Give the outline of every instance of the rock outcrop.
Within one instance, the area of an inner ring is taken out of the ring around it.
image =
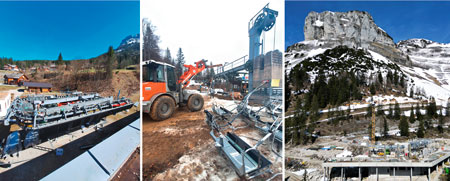
[[[309,13],[305,20],[304,32],[305,40],[336,40],[343,41],[345,44],[352,45],[359,47],[368,47],[373,42],[394,47],[395,44],[392,38],[383,30],[375,24],[372,17],[369,13],[360,11],[338,12],[333,12],[327,11],[319,13],[313,11]]]
[[[376,25],[372,17],[369,13],[361,11],[337,12],[333,12],[327,11],[319,13],[313,11],[309,13],[305,19],[304,32],[305,41],[316,40],[323,42],[323,46],[331,48],[340,45],[356,48],[362,48],[374,51],[390,59],[400,63],[407,64],[407,60],[405,55],[401,51],[397,49],[393,39],[382,29]]]

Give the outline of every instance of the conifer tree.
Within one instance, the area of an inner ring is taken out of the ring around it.
[[[143,58],[144,61],[148,60],[152,60],[161,61],[160,49],[158,44],[160,40],[158,35],[154,34],[155,29],[156,29],[150,22],[146,22],[146,19],[143,19],[142,22],[143,25],[145,24],[145,26],[143,26],[143,46],[142,48]]]
[[[388,118],[391,118],[391,120],[394,116],[392,105],[393,104],[389,104],[389,111]]]
[[[368,131],[368,132],[369,137],[372,133],[372,126],[371,122],[369,122]]]
[[[376,94],[376,88],[374,84],[371,84],[370,88],[370,92],[373,96],[374,95]]]
[[[412,106],[410,112],[409,122],[412,124],[415,122],[414,107],[415,106]]]
[[[403,87],[404,87],[405,82],[404,84],[404,78],[402,74],[400,77],[400,86]]]
[[[438,131],[441,133],[443,133],[444,119],[443,115],[442,114],[442,110],[440,110],[440,113],[438,117],[438,124],[439,122],[438,127]]]
[[[366,113],[367,111],[366,118],[369,117],[369,119],[372,115],[373,105],[371,104],[369,104],[368,108],[367,106],[367,110]]]
[[[113,64],[114,64],[116,60],[113,47],[111,46],[110,46],[107,53],[106,64],[105,66],[106,76],[109,80],[110,79],[112,78]]]
[[[419,127],[417,133],[417,137],[420,138],[424,138],[424,125],[423,120],[419,120]]]
[[[380,84],[383,84],[383,77],[380,71],[378,74],[378,80]]]
[[[395,106],[394,119],[399,120],[401,115],[401,112],[400,107],[397,101],[395,104]]]
[[[376,112],[377,116],[383,116],[384,114],[383,106],[380,104],[378,104],[377,109],[377,114]]]
[[[383,131],[384,137],[388,137],[389,128],[386,118],[383,117],[383,129],[384,127]]]
[[[406,121],[406,117],[402,116],[399,124],[399,128],[401,136],[409,136],[409,125],[407,119]]]
[[[62,65],[63,63],[63,58],[61,52],[58,57],[58,60],[56,62],[57,65]]]
[[[177,54],[176,63],[175,68],[176,66],[176,71],[177,77],[180,77],[182,75],[183,71],[183,66],[185,63],[184,56],[183,52],[181,48],[180,47]]]
[[[409,97],[413,98],[414,96],[414,92],[413,85],[410,89],[410,92]]]
[[[450,101],[448,102],[447,103],[447,107],[445,109],[445,116],[448,117],[450,116]]]
[[[416,112],[417,120],[419,120],[419,121],[423,119],[422,112],[421,114],[419,103],[417,103],[416,106]]]
[[[437,110],[436,103],[433,98],[429,103],[427,107],[427,115],[431,118],[436,118],[437,116]]]
[[[166,48],[164,56],[163,61],[169,64],[173,65],[174,63],[172,58],[171,55],[169,48]]]

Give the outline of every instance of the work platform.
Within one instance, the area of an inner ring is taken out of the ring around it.
[[[248,67],[251,67],[251,60],[248,60],[248,56],[246,55],[244,56],[239,58],[235,60],[230,62],[226,62],[223,66],[217,67],[215,69],[215,74],[217,77],[226,76],[227,74],[234,73],[248,69]]]

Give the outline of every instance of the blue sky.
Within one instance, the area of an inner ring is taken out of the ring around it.
[[[45,60],[43,59],[55,60],[61,51],[64,60],[92,58],[106,52],[109,46],[116,48],[126,36],[139,33],[140,19],[140,12],[139,1],[129,2],[107,2],[103,1],[95,2],[53,2],[0,2],[0,57],[10,57],[16,60]]]
[[[285,24],[285,48],[293,44],[304,40],[303,28],[304,24],[304,20],[310,11],[314,11],[318,12],[329,11],[344,12],[354,10],[366,11],[371,14],[376,24],[387,32],[393,38],[395,42],[412,38],[423,38],[443,43],[450,43],[450,2],[361,2],[351,2],[347,1],[343,2],[328,2],[296,1],[287,1],[285,5],[286,9]]]

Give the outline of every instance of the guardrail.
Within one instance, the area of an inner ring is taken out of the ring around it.
[[[227,72],[228,71],[237,71],[242,70],[245,66],[245,65],[248,61],[247,55],[244,56],[239,58],[231,62],[226,62],[223,66],[217,67],[215,69],[215,73],[218,74],[222,74]],[[232,70],[235,69],[237,70]]]

